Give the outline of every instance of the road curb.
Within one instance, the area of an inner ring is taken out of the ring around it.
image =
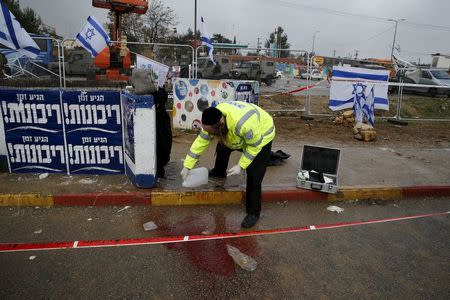
[[[173,205],[217,205],[242,203],[245,199],[245,191],[237,190],[184,191],[156,190],[141,192],[111,193],[60,194],[56,195],[43,195],[39,193],[15,194],[0,194],[0,206],[37,206],[50,207],[55,206],[59,207],[70,206],[112,206],[135,205],[152,205],[156,206]],[[429,197],[443,197],[450,196],[450,185],[444,186],[414,186],[410,187],[362,186],[343,187],[335,194],[322,193],[303,189],[291,188],[268,190],[262,192],[262,202],[276,202],[281,201],[332,202],[356,200],[394,200]]]

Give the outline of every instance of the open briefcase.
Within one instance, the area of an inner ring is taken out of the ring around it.
[[[301,164],[301,168],[297,176],[297,187],[329,193],[336,193],[338,189],[338,181],[337,177],[340,155],[340,150],[338,149],[329,148],[306,145],[304,145],[303,150]]]

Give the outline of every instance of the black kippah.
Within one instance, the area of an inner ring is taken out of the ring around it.
[[[205,110],[204,111],[202,115],[202,124],[205,125],[214,125],[218,123],[222,117],[222,114],[220,110],[215,107],[210,107]]]

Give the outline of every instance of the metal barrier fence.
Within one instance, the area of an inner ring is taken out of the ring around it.
[[[131,70],[136,63],[137,55],[141,55],[146,58],[149,58],[163,64],[170,66],[190,65],[194,59],[194,49],[191,45],[177,44],[156,43],[134,42],[127,42],[126,45],[130,53],[129,60],[124,63],[129,64],[131,68],[127,69],[123,67],[125,55],[119,55],[114,53],[110,53],[110,57],[109,64],[120,71],[120,76],[125,78],[131,75]],[[102,76],[105,81],[105,69],[97,67],[92,57],[85,49],[78,47],[70,49],[66,48],[65,61],[63,66],[64,72],[64,80],[70,82],[77,82],[85,80],[94,81]],[[119,41],[111,41],[110,45],[118,45]],[[192,74],[188,71],[185,76],[189,78]],[[95,83],[101,85],[100,80]]]
[[[51,37],[36,37],[38,36],[32,38],[39,44],[41,51],[36,59],[32,59],[22,55],[17,52],[4,48],[7,51],[0,51],[0,54],[4,56],[6,63],[2,65],[0,74],[7,80],[13,80],[22,77],[29,77],[38,80],[45,80],[48,76],[59,77],[59,87],[64,87],[63,69],[64,63],[64,51],[62,41]],[[56,54],[54,53],[54,49],[56,49]],[[56,62],[54,60],[56,56]]]
[[[389,93],[388,97],[390,105],[389,112],[376,111],[376,117],[391,120],[402,121],[450,121],[450,86],[443,85],[421,84],[417,84],[410,80],[405,80],[405,77],[400,77],[399,82],[390,82],[380,85],[388,85],[388,89]],[[308,90],[307,101],[307,107],[313,110],[305,110],[305,116],[326,116],[330,117],[334,115],[324,102],[324,100],[312,95],[310,90]],[[309,58],[307,66],[307,85],[311,85],[312,81],[311,75],[314,69],[313,63],[315,55]]]
[[[277,63],[283,63],[292,65],[305,63],[309,61],[309,52],[302,49],[279,49],[243,47],[233,47],[232,45],[222,46],[214,46],[214,57],[216,64],[214,67],[207,53],[207,48],[203,45],[195,48],[195,59],[193,63],[194,73],[194,78],[221,79],[225,79],[256,80],[260,82],[260,91],[266,93],[272,94],[271,96],[281,93],[287,93],[289,89],[280,87],[277,83],[278,79],[277,72]],[[265,109],[270,112],[305,112],[305,107],[300,108],[280,109]]]
[[[310,57],[308,51],[300,49],[285,49],[251,48],[215,46],[214,55],[218,65],[213,66],[208,57],[206,47],[202,46],[195,48],[190,45],[180,44],[128,42],[126,44],[131,53],[131,66],[136,62],[136,55],[142,55],[169,66],[185,66],[174,76],[193,78],[222,79],[226,78],[257,80],[261,82],[261,92],[268,101],[279,101],[278,107],[274,108],[269,106],[266,110],[274,112],[301,112],[305,117],[324,116],[333,116],[327,104],[329,97],[329,84],[325,81],[312,89],[307,89],[303,92],[292,94],[305,100],[293,102],[290,107],[283,100],[287,92],[294,90],[300,86],[313,86],[314,55]],[[99,71],[89,53],[81,47],[70,48],[66,45],[68,40],[61,41],[50,37],[35,37],[35,39],[44,41],[47,45],[44,52],[50,53],[54,60],[48,61],[25,59],[16,57],[7,63],[11,73],[4,75],[8,79],[12,79],[22,76],[30,77],[41,80],[48,80],[61,88],[66,87],[68,82],[71,86],[86,85],[90,87],[105,86],[106,82],[93,81],[91,85],[87,84]],[[414,120],[450,121],[450,86],[423,84],[414,84],[400,81],[387,83],[389,88],[390,112],[376,113],[380,118],[409,121]],[[278,70],[273,65],[285,61],[286,65],[295,64],[296,60],[306,62],[306,73],[293,75],[285,72],[281,80],[274,72]],[[259,66],[259,75],[251,72],[250,62],[264,62],[272,62],[271,75],[264,73],[264,65]],[[31,78],[18,85],[22,87],[31,84]],[[118,64],[121,62],[112,58],[112,64]],[[51,44],[55,46],[56,53],[52,53]],[[3,81],[1,85],[8,85],[8,81]],[[119,44],[116,40],[110,44]],[[283,55],[286,51],[290,55]]]

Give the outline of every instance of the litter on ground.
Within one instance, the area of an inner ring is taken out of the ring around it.
[[[153,230],[157,228],[157,226],[153,221],[149,221],[149,222],[143,224],[143,227],[145,231],[148,231]]]
[[[343,212],[344,210],[343,208],[336,206],[328,206],[327,209],[329,211],[339,213]]]
[[[39,179],[42,179],[40,180],[47,178],[49,175],[49,173],[42,173],[39,175]]]
[[[96,180],[90,179],[83,179],[79,180],[79,183],[84,184],[92,184],[96,182]]]
[[[130,206],[126,206],[121,209],[116,212],[118,213],[130,208]]]
[[[227,244],[226,246],[227,248],[228,254],[233,258],[234,262],[240,266],[244,270],[252,272],[252,271],[256,270],[257,266],[257,262],[251,257],[243,253],[237,248]]]

